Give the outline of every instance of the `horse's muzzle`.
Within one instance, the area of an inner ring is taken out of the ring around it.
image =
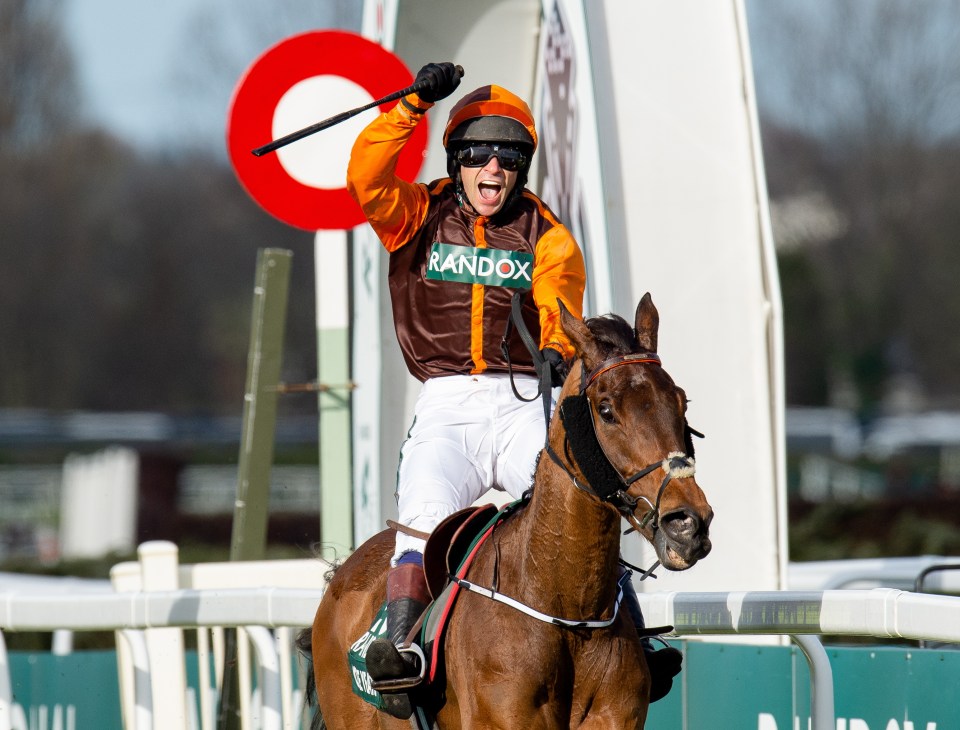
[[[660,561],[666,569],[678,571],[688,569],[711,552],[712,544],[709,537],[709,525],[712,518],[712,512],[704,519],[686,510],[681,509],[662,516],[654,535],[653,543]]]

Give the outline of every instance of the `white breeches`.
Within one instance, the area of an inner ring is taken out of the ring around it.
[[[464,375],[433,378],[424,383],[416,403],[413,425],[401,449],[397,488],[400,523],[428,533],[447,516],[472,504],[491,488],[505,491],[515,499],[531,486],[537,457],[544,444],[545,428],[542,398],[524,402],[515,397],[507,374]],[[398,533],[393,563],[406,551],[422,551],[425,543],[421,539]],[[533,376],[514,375],[517,391],[528,399],[537,393],[537,381]]]

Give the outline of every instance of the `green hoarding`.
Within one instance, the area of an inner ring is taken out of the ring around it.
[[[674,643],[685,651],[685,667],[669,696],[650,707],[646,730],[805,730],[809,727],[810,677],[806,658],[798,648],[684,641]],[[830,647],[827,651],[833,674],[837,730],[960,730],[960,651],[904,648]],[[12,717],[14,730],[45,730],[49,728],[121,730],[116,660],[113,651],[84,651],[65,656],[14,652],[9,655],[14,703]],[[196,688],[196,672],[189,672],[188,684]],[[187,667],[196,667],[192,656]]]
[[[9,661],[13,702],[11,709],[11,722],[13,730],[47,730],[54,727],[63,730],[82,730],[86,728],[101,730],[122,730],[116,654],[112,651],[84,651],[62,656],[49,654],[12,652],[9,656]]]
[[[675,642],[685,650],[685,669],[670,696],[651,706],[647,724],[648,730],[807,730],[810,723],[810,669],[804,654],[796,647],[756,646],[693,642]],[[947,650],[864,647],[829,647],[827,651],[833,673],[836,730],[960,730],[960,651]]]

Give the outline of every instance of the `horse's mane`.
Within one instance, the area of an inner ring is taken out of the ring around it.
[[[638,344],[635,330],[627,321],[617,314],[607,314],[585,320],[586,325],[593,335],[597,345],[601,348],[605,355],[612,355],[629,354],[637,350]]]

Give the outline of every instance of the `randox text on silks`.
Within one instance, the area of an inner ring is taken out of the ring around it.
[[[532,285],[531,273],[533,264],[533,255],[526,252],[470,247],[435,242],[432,246],[427,263],[427,279],[508,287],[528,290]]]

